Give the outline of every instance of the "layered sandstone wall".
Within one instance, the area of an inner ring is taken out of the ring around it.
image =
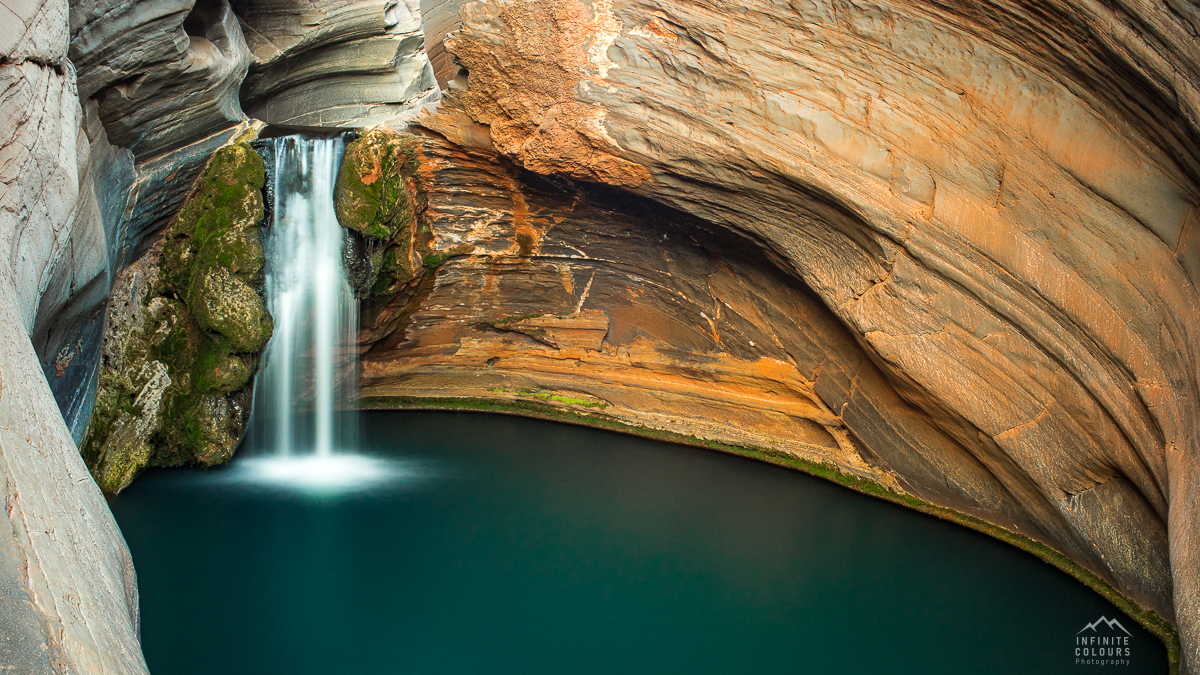
[[[372,124],[396,124],[417,107],[437,100],[440,93],[425,51],[418,0],[338,0],[330,2],[310,2],[306,0],[234,0],[234,8],[240,18],[254,60],[241,87],[241,101],[248,114],[269,123],[299,126],[362,126]]]
[[[1095,554],[1094,543],[1077,534],[1032,491],[1018,492],[992,464],[974,457],[914,400],[908,384],[888,377],[866,346],[795,274],[787,260],[764,248],[763,242],[628,193],[559,179],[547,180],[511,167],[490,148],[458,146],[436,136],[419,142],[421,190],[427,201],[418,226],[429,231],[432,266],[400,295],[369,298],[364,315],[363,396],[376,406],[392,400],[467,398],[534,403],[728,444],[764,448],[819,463],[975,516],[1051,545],[1165,618],[1173,618],[1167,535],[1159,516],[1143,502],[1096,503],[1100,489],[1076,497],[1073,506],[1102,510],[1096,520],[1112,530],[1125,557]],[[1123,478],[1104,489],[1133,490]]]
[[[462,6],[463,29],[446,42],[468,73],[468,88],[423,124],[460,144],[482,137],[497,152],[528,170],[617,185],[756,240],[819,298],[898,397],[893,404],[916,415],[933,433],[889,451],[883,434],[858,438],[912,490],[938,502],[937,492],[963,485],[944,466],[978,466],[1022,508],[1028,523],[1059,548],[1179,626],[1189,668],[1200,662],[1200,557],[1198,439],[1196,240],[1198,57],[1194,7],[1181,4],[1102,5],[1091,2],[972,4],[816,1],[806,3],[610,0],[487,0]],[[857,414],[855,373],[825,368],[815,375],[815,392],[851,431]]]

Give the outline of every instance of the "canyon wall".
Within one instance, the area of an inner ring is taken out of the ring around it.
[[[392,172],[410,209],[374,236],[366,226],[349,235],[364,259],[363,394],[377,401],[460,398],[528,402],[801,457],[987,520],[1050,545],[1180,628],[1186,671],[1200,669],[1200,546],[1197,518],[1197,277],[1200,273],[1200,10],[1187,1],[1101,4],[1086,0],[1016,3],[650,0],[154,0],[0,0],[4,129],[0,134],[0,312],[4,314],[0,374],[0,465],[7,517],[0,525],[0,643],[30,672],[144,672],[136,640],[136,586],[124,544],[77,452],[93,415],[108,298],[119,273],[157,243],[215,150],[260,124],[407,127],[413,135],[378,143],[406,167]]]
[[[754,240],[828,309],[894,395],[892,404],[922,421],[921,434],[898,433],[905,451],[856,429],[858,368],[813,370],[814,390],[882,468],[892,469],[906,488],[935,502],[984,502],[943,466],[982,467],[993,504],[1012,499],[1023,513],[1018,522],[1179,626],[1189,668],[1200,662],[1200,544],[1197,526],[1197,328],[1196,256],[1198,49],[1195,7],[1181,3],[1108,6],[1085,2],[978,5],[950,3],[744,2],[602,0],[498,1],[464,4],[461,29],[445,42],[467,73],[468,86],[421,124],[457,144],[480,142],[526,171],[618,186]]]
[[[30,336],[35,332],[40,307],[61,307],[77,295],[96,294],[87,287],[107,266],[102,200],[95,193],[96,179],[106,171],[103,161],[93,161],[109,152],[95,128],[87,125],[77,96],[74,71],[67,57],[68,19],[66,0],[16,4],[5,0],[0,38],[0,233],[0,423],[0,493],[5,507],[0,522],[0,665],[5,671],[27,673],[146,673],[137,637],[138,607],[135,573],[121,533],[82,461],[42,370]]]

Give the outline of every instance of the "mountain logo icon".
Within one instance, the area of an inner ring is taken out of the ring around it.
[[[1128,635],[1131,635],[1117,619],[1108,619],[1104,616],[1102,616],[1095,621],[1084,626],[1081,630],[1077,632],[1077,635],[1087,630],[1091,630],[1095,632],[1097,626],[1102,624],[1106,625],[1111,629],[1115,627],[1120,629]]]

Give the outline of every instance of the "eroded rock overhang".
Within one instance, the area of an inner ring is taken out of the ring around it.
[[[247,124],[245,111],[276,124],[399,124],[446,85],[448,101],[419,123],[434,133],[423,148],[431,270],[390,304],[369,306],[364,382],[371,394],[526,398],[818,459],[1044,540],[1179,625],[1188,661],[1197,664],[1196,375],[1197,54],[1193,7],[1179,3],[1114,8],[1084,1],[971,5],[595,0],[404,1],[71,3],[46,1],[18,15],[26,31],[5,45],[5,88],[18,94],[13,110],[38,112],[3,149],[20,160],[4,190],[13,298],[3,309],[32,339],[71,431],[82,436],[109,281],[170,218],[210,153]],[[102,601],[51,649],[130,642],[136,617],[120,618],[136,590],[111,518],[72,531],[79,541],[103,534]],[[72,450],[68,435],[44,415],[49,392],[29,389],[19,425],[43,430],[44,452]],[[64,500],[31,501],[14,512],[71,520],[103,506],[94,490]],[[78,564],[59,561],[40,571],[43,597],[56,597]],[[12,488],[37,495],[35,475],[5,464]],[[59,543],[29,532],[35,545],[19,555],[49,555]],[[53,469],[74,478],[82,464],[65,457]],[[13,372],[32,357],[13,350]],[[73,65],[83,109],[74,108]]]
[[[467,90],[448,93],[438,114],[420,123],[460,146],[482,145],[532,172],[617,185],[757,241],[820,300],[896,397],[895,408],[920,419],[921,432],[889,424],[890,439],[857,430],[854,372],[836,387],[823,369],[813,377],[820,399],[907,488],[936,502],[983,504],[970,480],[949,475],[947,467],[976,467],[1020,508],[1025,526],[1180,627],[1187,662],[1197,663],[1200,623],[1196,497],[1197,309],[1197,45],[1190,18],[1164,5],[1133,10],[1078,3],[992,6],[822,2],[805,4],[554,0],[550,2],[476,2],[461,7],[463,28],[445,41],[466,72]]]

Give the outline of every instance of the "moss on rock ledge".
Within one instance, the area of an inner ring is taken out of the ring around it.
[[[423,209],[425,197],[418,173],[419,164],[416,139],[388,129],[373,128],[361,131],[359,138],[348,144],[335,187],[334,201],[337,218],[342,226],[354,233],[354,242],[347,260],[356,294],[361,298],[394,296],[398,290],[421,276],[423,270],[421,258],[415,251],[421,247],[419,216]]]
[[[260,292],[265,257],[259,233],[264,216],[263,191],[265,176],[262,158],[244,141],[217,150],[160,242],[122,273],[114,285],[95,412],[81,451],[99,486],[108,493],[124,489],[145,466],[195,463],[212,466],[230,459],[244,433],[250,410],[251,382],[261,352],[274,328]]]

